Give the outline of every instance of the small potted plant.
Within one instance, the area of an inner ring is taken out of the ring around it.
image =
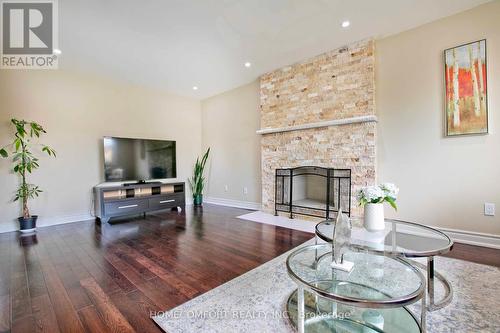
[[[20,224],[20,231],[24,233],[35,231],[36,227],[37,215],[31,215],[28,206],[28,200],[38,197],[42,190],[36,185],[28,183],[27,176],[39,167],[39,159],[34,156],[33,148],[37,147],[41,147],[41,151],[46,153],[50,156],[56,157],[55,151],[48,146],[34,143],[32,140],[39,138],[41,134],[46,133],[42,126],[35,122],[22,120],[12,119],[11,122],[15,129],[14,138],[12,142],[0,149],[0,156],[7,159],[9,155],[8,149],[11,148],[11,152],[13,165],[13,171],[20,177],[20,184],[14,196],[13,201],[22,201],[22,217],[17,218]]]
[[[194,169],[192,178],[188,180],[190,184],[192,192],[193,198],[193,202],[194,206],[201,206],[203,199],[203,191],[205,183],[205,179],[203,175],[205,166],[209,155],[210,149],[209,147],[201,159],[197,158]]]
[[[379,231],[385,229],[383,202],[388,202],[396,211],[397,209],[396,201],[399,190],[393,183],[386,183],[378,185],[363,187],[357,194],[358,201],[360,206],[364,206],[364,227],[370,231]]]

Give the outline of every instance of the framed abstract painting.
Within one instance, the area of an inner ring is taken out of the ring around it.
[[[488,128],[487,76],[486,40],[481,40],[444,50],[446,93],[445,99],[446,125],[446,136],[452,136],[474,134],[488,134]]]

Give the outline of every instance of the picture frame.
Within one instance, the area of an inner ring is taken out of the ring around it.
[[[445,111],[445,136],[449,137],[465,135],[481,135],[488,134],[489,130],[488,125],[488,89],[487,52],[486,39],[483,39],[450,48],[444,51]]]

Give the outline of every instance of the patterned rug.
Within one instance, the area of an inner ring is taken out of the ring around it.
[[[286,258],[292,250],[218,287],[169,311],[158,314],[152,319],[167,333],[222,332],[295,332],[288,321],[285,309],[286,301],[296,286],[288,276],[285,265]],[[436,269],[450,281],[454,290],[454,300],[446,307],[437,311],[427,313],[427,332],[500,333],[500,268],[477,264],[454,259],[438,257],[435,260]],[[444,291],[438,282],[436,286],[437,300]],[[409,307],[418,316],[420,303]]]

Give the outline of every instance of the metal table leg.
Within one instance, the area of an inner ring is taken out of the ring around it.
[[[297,294],[297,299],[298,297],[297,304],[297,310],[298,308],[297,315],[298,313],[297,324],[298,332],[300,333],[304,333],[304,322],[305,316],[304,311],[305,313],[304,300],[304,289],[303,287],[299,285],[298,287]]]
[[[422,298],[421,303],[421,327],[422,333],[426,333],[427,332],[426,327],[426,315],[427,311],[426,300],[426,296],[425,294]]]
[[[315,260],[317,263],[318,257],[317,247],[315,250]],[[315,235],[315,245],[318,245],[318,237],[319,236]]]
[[[434,258],[435,257],[431,256],[427,258],[427,287],[429,298],[429,302],[430,304],[434,304]]]
[[[407,260],[415,266],[426,270],[427,274],[427,292],[429,299],[427,306],[428,311],[434,311],[443,308],[451,302],[453,298],[453,290],[449,282],[439,272],[435,271],[434,258],[433,256],[427,258],[427,265],[425,265],[413,260]],[[436,302],[434,297],[435,287],[435,279],[438,279],[442,284],[445,290],[445,294],[443,298]]]

